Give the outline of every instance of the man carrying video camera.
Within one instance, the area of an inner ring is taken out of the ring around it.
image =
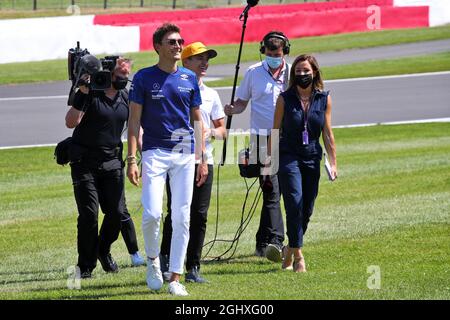
[[[107,57],[101,60],[102,68],[111,72],[106,78],[103,70],[100,78],[97,73],[87,72],[88,68],[79,70],[77,75],[79,90],[69,100],[72,105],[66,115],[66,127],[74,128],[69,154],[74,191],[79,214],[77,227],[78,265],[82,278],[90,278],[98,258],[105,272],[118,272],[118,267],[110,253],[111,244],[117,239],[121,229],[121,218],[126,207],[124,193],[124,180],[121,137],[125,123],[128,118],[128,93],[126,89],[132,61],[119,57]],[[105,216],[99,234],[98,231],[98,211],[99,203]],[[101,65],[92,55],[83,59],[91,63]]]

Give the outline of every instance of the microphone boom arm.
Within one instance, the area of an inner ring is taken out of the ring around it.
[[[243,22],[242,31],[238,55],[237,62],[235,69],[235,73],[232,91],[231,100],[230,104],[234,103],[235,94],[240,65],[240,60],[242,51],[246,25],[248,17],[248,13],[251,7],[255,6],[259,1],[248,1],[247,0],[248,4],[242,13],[239,19]],[[223,149],[222,154],[221,167],[225,164],[228,135],[230,128],[231,128],[232,116],[227,116],[227,120],[226,125],[227,135],[224,139]]]

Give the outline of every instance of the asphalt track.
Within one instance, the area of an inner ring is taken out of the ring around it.
[[[399,121],[409,121],[450,117],[450,72],[439,73],[375,78],[339,80],[325,82],[326,89],[330,90],[333,100],[333,126],[352,125]],[[70,135],[72,131],[64,127],[64,117],[67,110],[66,104],[70,81],[52,83],[0,86],[0,147],[48,144],[53,144]],[[418,43],[410,45],[391,46],[327,53],[318,58],[322,66],[337,63],[350,63],[375,59],[450,51],[450,40]],[[233,117],[232,128],[247,130],[249,122],[249,107],[244,113]],[[210,66],[209,77],[234,75],[234,67]],[[231,95],[231,88],[218,88],[222,103],[229,103]],[[220,68],[227,70],[227,74],[219,74]],[[241,65],[243,71],[250,63]]]

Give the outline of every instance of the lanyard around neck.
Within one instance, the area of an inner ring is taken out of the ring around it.
[[[303,112],[304,116],[304,125],[305,131],[307,128],[308,118],[309,112],[311,108],[313,100],[315,95],[315,91],[312,92],[310,97],[309,100],[308,107],[307,109],[303,107],[303,100],[301,99],[301,95],[299,94],[297,90],[296,89],[296,94],[300,102],[300,106]]]
[[[284,75],[287,73],[284,73],[288,70],[288,66],[286,62],[284,60],[283,62],[283,66],[279,72],[278,77],[273,77],[275,76],[271,73],[269,65],[267,69],[266,69],[263,67],[267,72],[271,78],[275,81],[275,83],[284,85],[287,81],[287,77]],[[284,64],[286,64],[286,67],[284,71],[283,70]],[[284,77],[283,81],[280,80],[280,79],[283,75]]]

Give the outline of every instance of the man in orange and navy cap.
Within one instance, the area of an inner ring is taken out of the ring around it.
[[[190,235],[186,258],[186,267],[187,273],[185,278],[186,282],[191,282],[202,283],[207,282],[200,274],[200,261],[206,230],[207,214],[210,202],[213,180],[213,166],[214,162],[212,151],[211,138],[223,139],[226,133],[224,119],[225,116],[220,98],[216,90],[209,88],[203,83],[202,78],[205,77],[209,64],[209,60],[217,56],[217,52],[212,49],[208,49],[202,42],[194,42],[184,48],[181,54],[181,59],[184,67],[194,72],[197,76],[202,102],[200,107],[205,135],[206,151],[206,157],[208,165],[208,176],[204,184],[200,186],[194,183],[194,189],[190,213]],[[160,253],[161,269],[166,279],[171,275],[168,272],[168,263],[169,259],[172,234],[171,213],[171,194],[169,184],[166,182],[168,198],[168,213],[164,221],[163,236]],[[198,164],[196,164],[196,171],[198,168]],[[211,121],[213,125],[211,129]]]

